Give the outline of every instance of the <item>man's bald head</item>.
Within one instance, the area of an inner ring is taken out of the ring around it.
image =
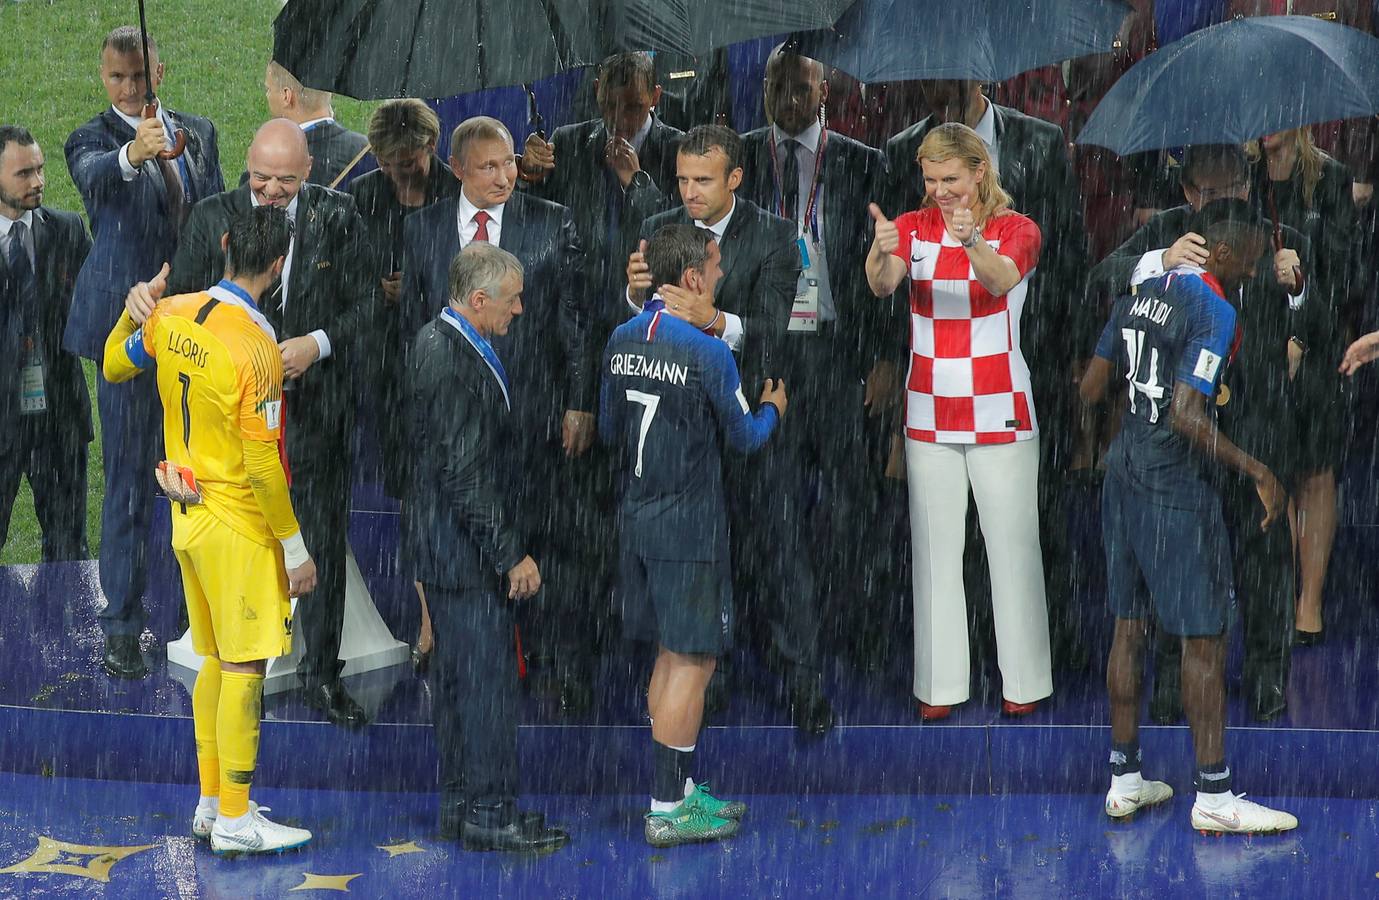
[[[295,122],[284,118],[277,118],[264,123],[257,131],[249,147],[246,163],[251,189],[260,203],[286,207],[296,196],[309,174],[312,160],[309,154],[305,134]]]
[[[768,119],[790,136],[801,134],[820,118],[820,110],[828,96],[827,72],[821,62],[808,57],[800,56],[794,44],[784,43],[775,48],[767,62],[764,85],[764,104]]]

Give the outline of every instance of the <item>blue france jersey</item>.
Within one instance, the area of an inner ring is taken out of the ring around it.
[[[742,389],[736,363],[727,344],[659,310],[659,301],[652,301],[646,311],[615,330],[606,347],[602,363],[599,426],[601,440],[623,451],[623,468],[619,514],[621,541],[646,558],[674,560],[713,560],[727,558],[727,519],[721,475],[722,445],[747,454],[763,446],[778,423],[777,410],[768,404],[753,414]]]
[[[1168,418],[1174,389],[1194,389],[1207,397],[1210,410],[1230,354],[1235,335],[1236,310],[1218,291],[1214,279],[1198,270],[1179,268],[1140,285],[1137,294],[1118,298],[1096,349],[1096,355],[1111,362],[1124,379],[1129,405],[1107,459],[1133,486],[1169,496],[1184,487],[1190,495],[1201,482],[1200,468],[1186,440],[1169,427]]]

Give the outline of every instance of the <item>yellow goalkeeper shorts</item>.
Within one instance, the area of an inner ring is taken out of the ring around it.
[[[174,550],[181,571],[194,651],[203,656],[214,655],[226,662],[243,663],[290,654],[292,622],[287,580],[281,545],[266,546],[243,535],[217,519],[205,506],[190,506],[180,519]]]

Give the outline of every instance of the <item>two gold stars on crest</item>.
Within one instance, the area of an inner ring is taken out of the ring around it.
[[[64,874],[109,883],[112,868],[122,860],[159,846],[155,844],[132,846],[99,846],[74,844],[39,835],[37,847],[29,857],[13,865],[0,869],[0,874],[43,873]],[[326,875],[303,872],[303,882],[290,891],[326,890],[349,892],[348,883],[364,874]],[[381,845],[377,848],[387,853],[390,859],[400,855],[427,852],[414,841],[390,845]]]

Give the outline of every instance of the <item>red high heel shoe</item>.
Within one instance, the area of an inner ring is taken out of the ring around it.
[[[930,705],[920,700],[918,707],[919,717],[924,721],[935,721],[947,718],[951,715],[953,709],[952,705]]]
[[[1017,717],[1028,715],[1038,709],[1039,701],[1027,703],[1018,703],[1008,700],[1003,699],[1002,706],[1002,711],[1004,715]]]

